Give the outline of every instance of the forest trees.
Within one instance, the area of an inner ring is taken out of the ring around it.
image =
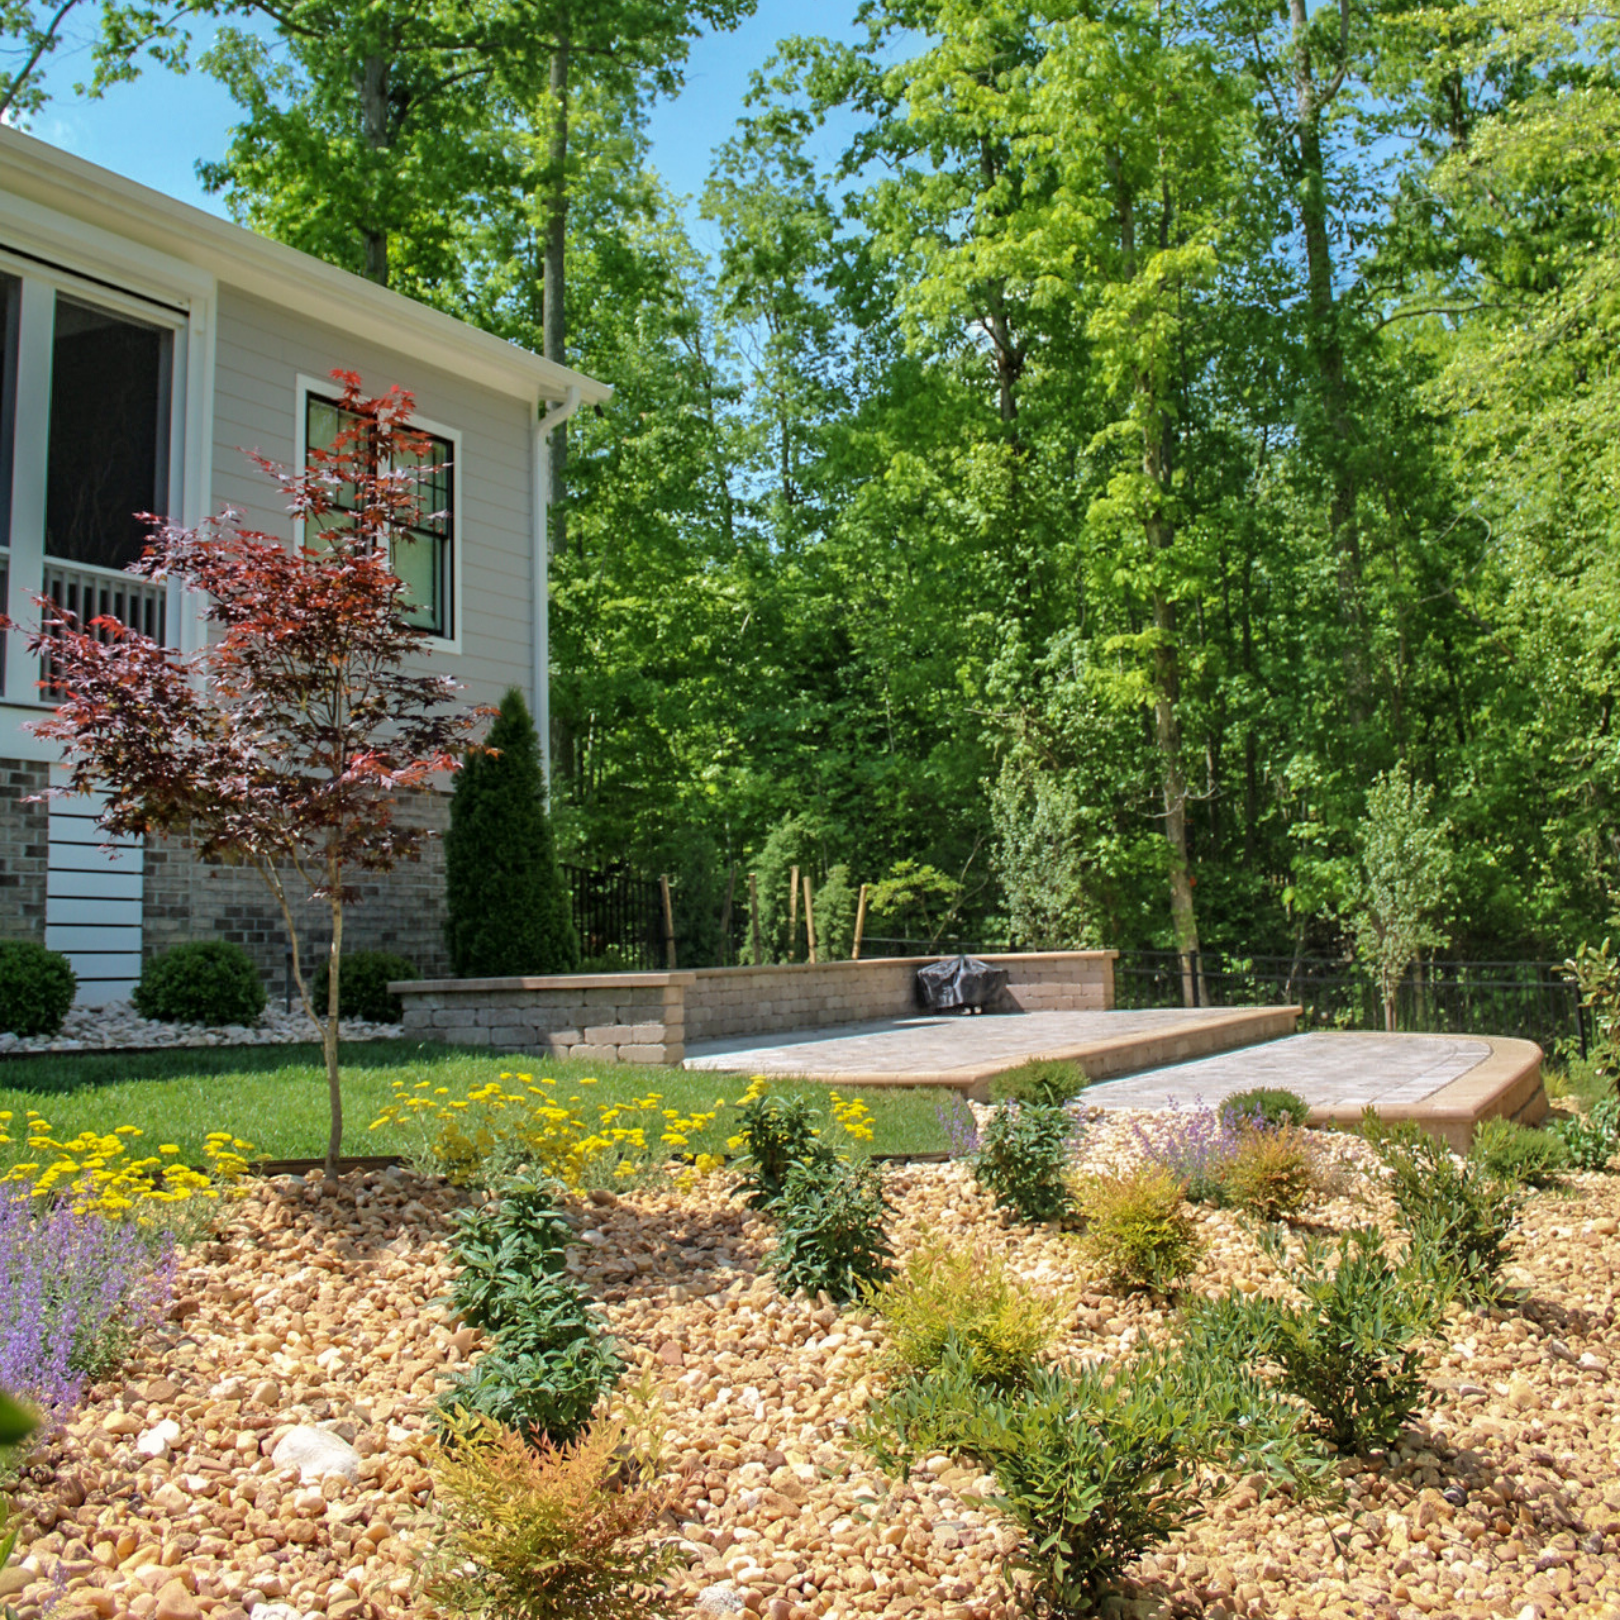
[[[1614,562],[1616,264],[1620,262],[1620,74],[1613,21],[1533,0],[1374,8],[1196,0],[1089,7],[987,0],[870,0],[849,39],[786,39],[759,76],[694,212],[665,191],[647,149],[647,97],[676,84],[694,31],[736,22],[747,1],[624,0],[589,13],[556,0],[461,0],[389,58],[389,145],[366,145],[361,22],[345,0],[305,0],[286,15],[314,34],[243,33],[216,55],[246,114],[218,179],[241,218],[360,271],[381,228],[390,284],[614,383],[612,410],[570,424],[564,542],[553,561],[553,815],[564,856],[680,872],[716,891],[730,870],[798,865],[858,886],[927,867],[961,886],[949,929],[972,939],[1168,949],[1194,951],[1350,955],[1366,890],[1365,830],[1393,771],[1451,832],[1444,930],[1460,956],[1561,959],[1600,934],[1620,877],[1620,576]],[[363,26],[424,28],[427,13],[382,7]],[[109,49],[138,46],[144,22],[109,34]]]

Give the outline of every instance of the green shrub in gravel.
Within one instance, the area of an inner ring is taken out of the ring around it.
[[[1411,1238],[1412,1262],[1429,1275],[1435,1285],[1470,1303],[1487,1303],[1501,1296],[1500,1271],[1509,1256],[1512,1235],[1519,1223],[1526,1195],[1522,1186],[1493,1175],[1477,1161],[1458,1159],[1442,1142],[1408,1121],[1388,1127],[1364,1119],[1363,1128],[1389,1172],[1392,1197]]]
[[[826,1293],[832,1300],[845,1304],[887,1279],[893,1252],[883,1228],[888,1209],[880,1166],[870,1161],[852,1162],[834,1158],[822,1163],[799,1163],[789,1173],[774,1211],[778,1225],[776,1246],[765,1262],[783,1292]]]
[[[1611,1093],[1598,1101],[1586,1112],[1558,1120],[1547,1129],[1563,1143],[1569,1167],[1582,1171],[1607,1171],[1616,1152],[1620,1150],[1620,1098]]]
[[[78,981],[66,956],[32,941],[0,941],[0,1030],[24,1037],[56,1034],[74,1000]]]
[[[1070,1212],[1073,1205],[1066,1178],[1081,1123],[1058,1104],[1008,1103],[997,1106],[985,1127],[973,1161],[975,1178],[994,1196],[998,1205],[1025,1222],[1057,1221]]]
[[[1309,1405],[1324,1436],[1342,1450],[1360,1453],[1392,1445],[1426,1397],[1421,1341],[1438,1328],[1449,1295],[1410,1263],[1396,1264],[1385,1254],[1383,1236],[1375,1226],[1346,1232],[1335,1244],[1308,1239],[1299,1259],[1289,1260],[1279,1235],[1270,1233],[1261,1243],[1304,1301],[1300,1306],[1234,1292],[1196,1307],[1187,1321],[1187,1340],[1214,1359],[1229,1358],[1241,1365],[1274,1364],[1282,1369],[1276,1387]]]
[[[1203,1248],[1186,1205],[1184,1185],[1162,1167],[1148,1165],[1123,1176],[1092,1176],[1077,1183],[1077,1201],[1087,1223],[1082,1245],[1090,1261],[1099,1268],[1111,1285],[1128,1290],[1146,1289],[1167,1292],[1195,1265]]]
[[[346,1019],[360,1019],[375,1023],[399,1023],[403,1016],[402,998],[389,992],[390,981],[414,981],[422,977],[413,963],[395,953],[368,950],[343,953],[339,985],[339,1017]],[[316,1008],[324,1014],[329,992],[329,964],[323,960],[314,978],[311,995]]]
[[[1569,1164],[1569,1151],[1561,1137],[1551,1132],[1528,1127],[1510,1120],[1497,1118],[1483,1121],[1476,1128],[1468,1157],[1489,1175],[1508,1182],[1546,1189],[1560,1184],[1560,1174]]]
[[[221,940],[180,944],[146,963],[130,1000],[143,1018],[164,1022],[180,1022],[213,1025],[253,1025],[266,1006],[266,991],[248,951],[233,942]]]
[[[543,1180],[515,1179],[503,1185],[497,1199],[459,1216],[453,1256],[462,1266],[451,1287],[450,1303],[465,1321],[489,1334],[494,1344],[440,1398],[441,1408],[482,1414],[534,1440],[569,1443],[585,1429],[599,1400],[616,1383],[624,1364],[590,1312],[588,1302],[565,1272],[566,1248],[574,1233],[556,1206],[556,1189]]]
[[[765,1094],[762,1084],[754,1083],[741,1104],[738,1132],[744,1147],[740,1187],[750,1208],[772,1210],[782,1200],[790,1173],[803,1163],[826,1167],[836,1161],[835,1149],[819,1135],[820,1113],[806,1098]]]

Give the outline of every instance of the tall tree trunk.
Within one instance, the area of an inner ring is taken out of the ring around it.
[[[1311,52],[1306,0],[1289,0],[1295,99],[1295,134],[1300,170],[1299,206],[1307,269],[1307,340],[1328,435],[1329,519],[1331,540],[1338,561],[1340,614],[1346,638],[1343,660],[1351,721],[1358,724],[1366,719],[1369,706],[1368,678],[1361,642],[1362,563],[1356,519],[1356,484],[1353,457],[1354,426],[1348,392],[1341,315],[1334,293],[1327,179],[1322,139],[1322,120],[1343,79],[1343,65],[1334,71],[1325,86],[1318,82]],[[1341,48],[1348,50],[1348,20],[1341,4]]]
[[[362,133],[368,147],[374,151],[385,151],[390,144],[389,111],[389,62],[379,54],[364,58],[361,87]],[[364,248],[364,273],[367,279],[386,286],[389,279],[387,230],[368,224],[362,228]]]
[[[551,56],[549,70],[551,117],[547,162],[547,193],[543,272],[543,356],[560,364],[567,364],[565,263],[568,201],[567,172],[570,109],[569,102],[570,39],[565,18]],[[566,546],[566,517],[558,508],[564,494],[568,435],[567,424],[561,424],[551,433],[549,501],[553,509],[554,550],[561,551]]]
[[[1156,633],[1154,719],[1155,741],[1160,760],[1166,838],[1169,849],[1169,885],[1172,922],[1180,959],[1184,1005],[1195,1006],[1202,1000],[1198,961],[1199,941],[1189,857],[1186,809],[1187,791],[1182,758],[1182,735],[1177,707],[1179,699],[1179,661],[1177,643],[1177,612],[1175,602],[1156,589],[1151,602]],[[1169,488],[1169,448],[1163,423],[1151,414],[1144,438],[1143,469],[1156,497],[1144,520],[1146,538],[1154,551],[1168,551],[1175,542],[1174,525],[1163,505],[1162,492]]]
[[[323,1052],[329,1089],[330,1125],[325,1161],[325,1187],[329,1195],[334,1189],[343,1136],[343,1110],[339,1061],[339,1015],[341,956],[344,908],[341,892],[341,866],[334,856],[328,863],[328,880],[332,887],[330,906],[332,929],[328,963],[329,979],[326,1014],[322,1035]]]

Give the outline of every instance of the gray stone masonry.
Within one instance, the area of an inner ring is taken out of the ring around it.
[[[42,762],[0,759],[0,939],[44,943],[49,830],[47,804],[23,802],[33,796],[44,793],[49,785],[49,766]]]
[[[915,973],[932,957],[651,973],[552,976],[477,980],[429,980],[392,986],[403,997],[405,1037],[595,1062],[681,1063],[688,1042],[834,1026],[907,1014],[915,1009]],[[1113,952],[1021,953],[987,959],[1009,969],[1010,982],[999,1011],[1102,1011],[1113,1007]]]

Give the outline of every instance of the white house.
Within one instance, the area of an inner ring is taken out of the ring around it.
[[[32,624],[41,592],[88,618],[108,611],[189,651],[204,632],[193,597],[122,573],[143,544],[135,511],[163,512],[189,525],[228,503],[261,529],[292,534],[275,492],[242,451],[294,464],[333,427],[331,370],[359,371],[370,393],[398,383],[415,396],[421,427],[437,441],[447,521],[424,533],[401,568],[432,634],[433,667],[458,677],[472,701],[493,703],[513,683],[527,690],[544,739],[547,734],[546,452],[550,428],[581,405],[607,401],[610,388],[404,297],[0,126],[0,597],[15,622]],[[184,938],[235,937],[279,984],[283,928],[251,874],[196,863],[181,846],[104,853],[87,801],[24,802],[49,783],[54,753],[23,729],[40,711],[38,665],[16,634],[5,638],[0,705],[0,938],[35,938],[70,955],[88,1003],[127,995],[145,953]],[[431,859],[382,884],[355,913],[356,945],[385,943],[430,970],[442,964],[439,866]],[[428,801],[417,813],[438,821],[443,809]]]

